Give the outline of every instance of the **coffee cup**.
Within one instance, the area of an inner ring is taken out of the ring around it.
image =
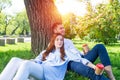
[[[87,53],[89,50],[89,48],[87,44],[83,44],[82,46],[84,54],[88,54]]]
[[[96,76],[97,75],[101,75],[103,73],[104,69],[104,65],[100,63],[99,62],[96,66],[95,71]]]

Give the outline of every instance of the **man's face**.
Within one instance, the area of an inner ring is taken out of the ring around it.
[[[58,26],[54,29],[54,33],[59,33],[64,36],[65,34],[65,27],[64,29],[63,25],[56,25]]]

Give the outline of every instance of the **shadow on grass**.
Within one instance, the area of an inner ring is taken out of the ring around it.
[[[65,76],[65,79],[63,80],[89,80],[89,79],[79,75],[74,72],[70,71],[68,71]]]

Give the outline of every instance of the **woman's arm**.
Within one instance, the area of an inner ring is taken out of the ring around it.
[[[45,51],[45,50],[41,52],[33,61],[37,63],[40,63],[41,65],[42,61],[42,56]]]

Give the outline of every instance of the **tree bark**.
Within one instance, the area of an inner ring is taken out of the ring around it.
[[[59,14],[55,5],[53,1],[54,0],[24,0],[24,1],[26,8],[27,13],[30,24],[31,32],[31,43],[32,51],[36,54],[40,53],[41,51],[45,49],[49,42],[50,38],[52,34],[52,31],[51,27],[53,23],[57,22],[61,22],[62,20],[60,14]]]

